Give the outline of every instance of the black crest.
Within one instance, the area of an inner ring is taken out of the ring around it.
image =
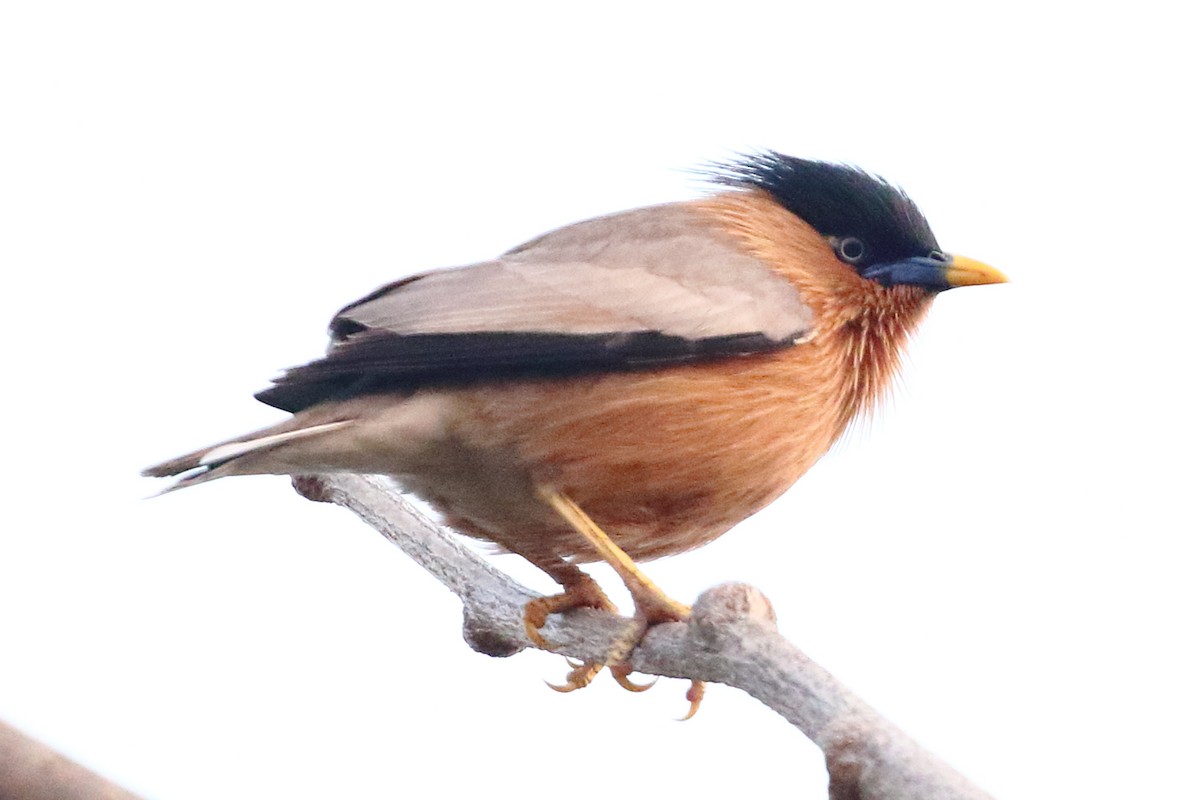
[[[925,256],[940,249],[926,219],[914,202],[901,190],[872,174],[852,166],[797,158],[771,151],[766,151],[714,166],[709,176],[721,185],[764,190],[783,206],[827,237],[857,237],[870,246],[872,263],[885,263],[915,256]]]

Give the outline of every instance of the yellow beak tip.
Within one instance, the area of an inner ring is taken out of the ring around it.
[[[946,272],[946,280],[953,287],[1004,283],[1008,282],[1007,276],[999,270],[983,262],[961,256],[955,255],[947,267]]]

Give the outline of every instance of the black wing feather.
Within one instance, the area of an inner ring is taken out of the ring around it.
[[[375,393],[413,390],[426,385],[465,385],[484,381],[554,377],[591,372],[626,371],[765,352],[793,345],[793,339],[778,341],[756,332],[692,339],[648,331],[580,335],[549,333],[498,332],[402,335],[371,328],[355,334],[337,344],[328,357],[286,371],[271,387],[254,395],[263,403],[294,413],[319,403]]]

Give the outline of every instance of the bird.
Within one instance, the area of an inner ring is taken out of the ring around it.
[[[617,572],[633,597],[637,632],[602,664],[574,664],[561,691],[583,688],[607,665],[628,690],[647,688],[629,680],[628,656],[650,625],[687,619],[691,610],[656,587],[636,563],[686,551],[710,542],[779,497],[827,452],[853,421],[878,405],[898,371],[906,343],[938,294],[951,288],[1006,282],[1004,274],[983,262],[943,252],[917,204],[902,189],[859,167],[764,150],[708,165],[712,190],[699,198],[618,212],[558,228],[482,263],[424,272],[385,285],[337,311],[329,326],[330,343],[325,356],[285,371],[255,398],[292,416],[276,425],[149,467],[147,477],[179,476],[169,491],[237,475],[351,473],[384,475],[434,508],[451,528],[521,556],[555,579],[562,592],[533,600],[524,609],[524,627],[533,644],[548,646],[540,631],[550,615],[582,607],[616,609],[580,564],[604,560]],[[692,681],[689,718],[699,706],[704,684]]]

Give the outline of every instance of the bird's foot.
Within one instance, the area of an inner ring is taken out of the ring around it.
[[[567,659],[570,670],[562,684],[547,683],[553,690],[565,693],[587,687],[607,665],[614,680],[627,691],[640,693],[652,687],[657,679],[644,684],[633,681],[630,676],[634,669],[628,662],[629,655],[641,640],[648,628],[646,622],[638,620],[633,626],[629,634],[621,638],[603,663],[585,663]],[[534,599],[525,605],[524,624],[527,636],[539,649],[550,649],[541,629],[551,613],[559,613],[578,608],[592,608],[616,613],[617,609],[596,583],[585,575],[585,579],[572,583],[562,594]]]
[[[617,609],[594,581],[586,576],[573,583],[561,594],[535,599],[526,604],[524,611],[524,624],[527,636],[539,649],[549,649],[549,645],[540,631],[551,613],[560,613],[577,608],[592,608],[616,613]],[[613,675],[619,684],[632,691],[640,691],[650,687],[637,684],[628,679],[629,669],[622,671],[622,665],[610,661],[606,664],[577,662],[567,659],[570,669],[563,684],[546,683],[554,690],[565,693],[587,687],[608,664],[613,666]]]
[[[657,678],[644,684],[633,681],[630,676],[634,670],[628,659],[653,625],[667,622],[686,621],[692,611],[689,607],[673,600],[661,593],[639,591],[635,597],[639,610],[634,622],[627,633],[619,639],[602,664],[567,660],[570,668],[563,684],[546,683],[557,692],[568,693],[589,686],[597,675],[607,666],[614,680],[627,691],[640,693],[655,685]],[[524,624],[528,638],[541,649],[550,649],[540,630],[551,613],[560,613],[576,608],[594,608],[615,613],[617,608],[590,578],[574,584],[561,594],[536,599],[527,603],[524,613]],[[682,721],[692,718],[699,709],[705,690],[705,682],[693,680],[686,695],[690,705]]]
[[[579,662],[567,658],[570,669],[563,684],[554,684],[547,681],[547,685],[555,691],[565,693],[571,692],[585,687],[590,684],[599,673],[604,669],[605,665],[593,663]],[[607,665],[614,680],[623,688],[628,691],[638,693],[648,690],[656,683],[657,679],[652,680],[648,683],[644,684],[637,683],[629,677],[633,670],[631,665],[626,662]]]
[[[602,591],[597,583],[589,577],[581,574],[580,578],[568,586],[560,594],[537,598],[525,604],[523,620],[526,634],[532,643],[540,649],[550,649],[540,630],[545,624],[550,614],[564,612],[577,608],[592,608],[616,613],[617,608]]]
[[[610,664],[617,660],[616,665],[612,667],[613,677],[624,687],[632,691],[643,691],[654,683],[643,686],[634,683],[636,690],[625,684],[632,669],[627,659],[641,642],[650,628],[657,624],[672,622],[685,622],[691,615],[690,607],[672,600],[650,583],[648,587],[639,585],[636,590],[631,586],[638,609],[635,628],[619,642],[610,655]],[[686,694],[690,709],[679,721],[686,721],[695,716],[703,699],[706,685],[703,681],[693,680]]]
[[[651,626],[668,622],[684,622],[691,616],[691,608],[670,598],[639,569],[631,557],[620,548],[571,498],[552,488],[540,486],[539,491],[543,499],[578,533],[589,542],[599,557],[615,570],[633,597],[637,611],[634,630],[620,641],[609,655],[609,665],[626,663],[631,653],[640,643]],[[704,682],[693,680],[687,694],[691,707],[683,719],[690,719],[698,709],[704,693]]]

